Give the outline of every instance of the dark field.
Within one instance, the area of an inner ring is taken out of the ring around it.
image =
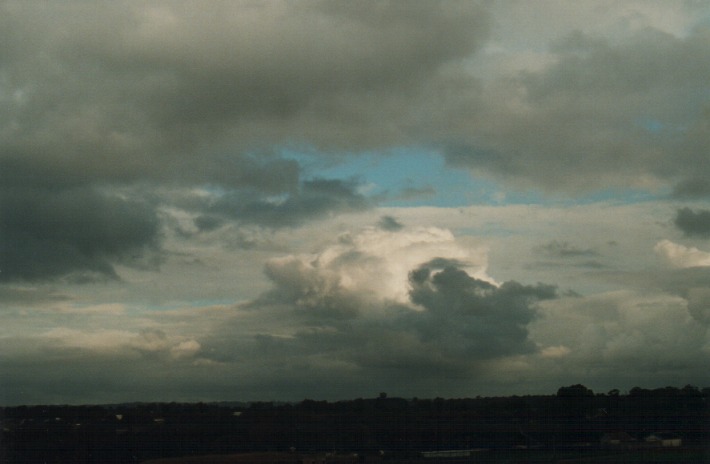
[[[690,387],[647,390],[636,388],[627,393],[594,394],[581,385],[561,388],[556,395],[450,399],[409,399],[381,397],[333,402],[307,400],[297,403],[146,403],[98,406],[25,406],[1,408],[0,464],[164,463],[317,464],[384,464],[553,463],[710,463],[710,389]]]
[[[482,451],[471,457],[463,459],[448,459],[440,460],[419,458],[382,460],[375,458],[366,458],[361,462],[388,464],[435,464],[518,463],[593,464],[627,464],[701,463],[710,462],[710,456],[707,450],[700,449],[682,448],[684,449],[617,452],[611,453],[602,450],[555,453],[548,451],[515,450],[511,451]],[[210,455],[160,459],[144,461],[144,464],[299,464],[304,462],[304,456],[275,453],[246,453],[231,455]],[[337,462],[326,458],[324,462]],[[305,456],[305,460],[317,458]]]

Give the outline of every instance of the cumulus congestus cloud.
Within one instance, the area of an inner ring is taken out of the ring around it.
[[[446,230],[409,228],[402,225],[399,229],[368,228],[357,234],[341,237],[340,241],[312,256],[290,256],[270,261],[265,271],[275,287],[247,306],[245,310],[277,315],[292,328],[279,336],[263,334],[256,340],[271,356],[306,363],[315,371],[325,367],[322,355],[328,353],[328,365],[339,364],[364,376],[382,376],[381,369],[392,370],[386,375],[401,376],[405,372],[438,375],[441,382],[450,377],[465,378],[481,367],[481,363],[494,359],[537,352],[537,346],[529,339],[527,326],[536,316],[536,304],[541,301],[557,298],[556,288],[548,285],[527,286],[513,281],[497,284],[485,273],[485,251],[463,249]],[[401,262],[406,255],[408,263]]]
[[[411,300],[426,309],[415,317],[418,329],[424,339],[432,341],[439,347],[447,346],[447,351],[457,352],[472,359],[481,359],[532,352],[536,349],[528,338],[527,325],[535,318],[535,302],[558,297],[555,287],[547,285],[527,286],[511,280],[498,286],[472,277],[463,270],[450,266],[435,271],[425,264],[410,274]]]

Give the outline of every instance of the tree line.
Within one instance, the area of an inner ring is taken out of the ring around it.
[[[264,451],[305,452],[330,451],[414,458],[422,451],[481,448],[559,447],[598,443],[600,434],[609,431],[623,431],[637,438],[648,432],[665,431],[682,435],[688,443],[707,443],[710,436],[710,389],[692,386],[649,389],[635,387],[627,392],[615,390],[599,394],[580,384],[562,387],[553,395],[432,399],[388,397],[384,392],[375,397],[332,402],[308,399],[295,403],[263,402],[241,403],[143,403],[120,405],[67,406],[63,405],[0,407],[2,426],[0,463],[123,463],[163,457]]]

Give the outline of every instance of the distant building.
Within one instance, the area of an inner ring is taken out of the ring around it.
[[[323,454],[313,454],[301,455],[301,459],[297,461],[300,464],[355,464],[359,462],[359,455],[352,453],[343,454],[333,453],[327,453]],[[291,448],[291,452],[295,452],[295,448]]]
[[[623,431],[616,431],[614,432],[610,432],[603,434],[600,440],[602,446],[628,446],[633,444],[637,440],[631,436],[627,433]]]
[[[449,450],[429,451],[425,451],[421,452],[421,456],[425,458],[456,458],[469,457],[479,452],[484,451],[484,449],[462,449],[458,450]]]
[[[324,464],[326,463],[325,456],[305,456],[300,460],[300,464]]]
[[[663,447],[680,447],[682,444],[682,440],[680,436],[670,433],[663,432],[659,432],[648,435],[644,439],[645,442],[648,443]]]

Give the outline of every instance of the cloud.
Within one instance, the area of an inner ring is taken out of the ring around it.
[[[323,216],[371,207],[356,181],[303,177],[299,163],[278,153],[283,146],[308,147],[333,154],[401,144],[412,132],[412,110],[438,87],[440,70],[478,51],[488,34],[490,20],[484,8],[472,2],[390,2],[376,7],[315,1],[260,4],[246,1],[217,2],[204,9],[189,2],[118,2],[91,9],[79,0],[45,8],[17,2],[3,5],[0,23],[0,172],[3,233],[2,280],[59,278],[71,273],[115,277],[116,259],[158,246],[156,205],[140,198],[179,207],[164,189],[207,187],[222,194],[216,202],[192,205],[200,231],[212,230],[224,219],[270,227],[296,226]]]
[[[371,206],[371,201],[358,192],[358,184],[354,181],[346,181],[327,179],[304,180],[299,189],[295,191],[275,198],[259,196],[253,192],[232,191],[220,197],[208,210],[213,213],[220,213],[237,221],[274,227],[293,226],[307,220],[317,218],[332,213],[348,212],[362,210]]]
[[[336,292],[384,301],[403,303],[409,302],[409,290],[408,271],[441,255],[465,264],[465,269],[477,276],[486,277],[486,253],[484,249],[467,249],[459,245],[450,231],[432,227],[417,227],[392,230],[371,227],[355,233],[347,232],[339,236],[337,241],[315,255],[288,256],[271,260],[266,265],[267,276],[276,284],[274,291],[292,304],[301,301],[299,295],[310,295],[319,298]]]
[[[710,288],[704,287],[694,287],[689,290],[687,295],[688,303],[688,310],[692,317],[698,322],[707,326],[710,326]]]
[[[541,351],[541,357],[550,359],[550,364],[543,368],[541,364],[536,364],[550,379],[573,378],[584,378],[588,384],[613,385],[660,385],[677,383],[678,378],[708,379],[703,366],[706,361],[709,336],[706,325],[699,324],[691,315],[692,311],[684,298],[652,292],[640,293],[622,291],[604,293],[586,297],[563,298],[544,302],[538,309],[538,316],[529,326],[530,338],[539,344],[549,347]],[[697,296],[699,307],[705,293],[700,291]]]
[[[540,44],[546,58],[541,65],[510,74],[508,68],[483,67],[491,48],[500,38],[494,27],[498,9],[487,2],[450,1],[388,2],[378,7],[315,1],[294,2],[216,2],[206,9],[187,2],[117,2],[94,9],[74,0],[42,8],[18,1],[3,6],[0,39],[0,171],[4,214],[19,216],[25,197],[48,195],[94,197],[75,205],[100,210],[117,209],[121,228],[128,231],[122,246],[116,236],[106,241],[108,250],[76,251],[76,242],[33,242],[38,228],[53,220],[47,211],[35,210],[36,218],[14,225],[5,279],[47,279],[74,273],[111,276],[120,257],[161,245],[154,228],[157,206],[183,208],[195,215],[198,232],[208,232],[229,221],[268,227],[293,227],[330,215],[372,207],[378,199],[368,198],[357,180],[307,177],[298,161],[282,156],[282,149],[305,150],[330,162],[365,151],[384,154],[396,146],[439,148],[452,165],[554,190],[564,191],[683,181],[702,177],[708,119],[700,105],[708,76],[707,33],[700,27],[682,36],[657,12],[660,6],[639,8],[650,28],[636,27],[631,34],[601,40],[596,31],[563,35],[553,45]],[[219,194],[187,206],[164,191],[199,188]],[[87,211],[84,229],[92,237],[100,235],[100,220]],[[508,28],[505,15],[497,22]],[[32,249],[38,259],[26,259]]]
[[[539,247],[538,250],[542,253],[555,258],[569,258],[582,257],[597,256],[599,253],[592,249],[584,249],[573,246],[569,242],[553,240],[553,241]]]
[[[528,339],[526,326],[535,317],[534,302],[557,297],[555,287],[543,285],[525,286],[513,281],[503,283],[500,287],[472,277],[462,270],[449,266],[437,272],[425,265],[410,274],[412,302],[423,307],[425,311],[417,314],[418,328],[425,340],[432,339],[438,344],[456,352],[476,358],[495,357],[529,352],[535,350]]]
[[[669,240],[662,240],[655,245],[654,251],[658,254],[666,259],[672,266],[679,268],[702,267],[710,266],[710,253],[704,252],[694,247],[688,247],[674,243]]]
[[[268,300],[273,300],[289,305],[293,305],[294,309],[316,314],[320,317],[353,317],[360,309],[359,298],[357,294],[343,285],[343,278],[348,279],[334,270],[309,264],[296,257],[271,260],[266,267],[266,274],[276,286],[275,290],[268,295]]]
[[[545,244],[533,247],[533,252],[536,256],[536,260],[525,267],[532,270],[553,269],[563,266],[568,269],[573,266],[578,268],[589,269],[602,269],[609,266],[598,259],[601,255],[596,249],[590,248],[580,248],[566,241],[553,240]],[[539,256],[544,259],[542,261],[538,260]]]
[[[140,265],[146,262],[136,258],[145,251],[155,250],[159,239],[158,217],[151,205],[141,200],[129,198],[87,187],[55,190],[50,188],[14,186],[10,183],[0,187],[0,234],[3,238],[0,248],[1,281],[46,279],[73,273],[103,276],[111,278],[117,277],[112,262],[118,261]],[[0,177],[12,176],[5,171]]]
[[[470,208],[466,214],[459,209],[423,209],[433,223],[450,221],[452,230],[417,226],[415,211],[390,209],[331,218],[296,230],[273,230],[268,239],[283,243],[266,254],[263,249],[233,250],[214,243],[213,238],[229,232],[233,224],[187,237],[177,236],[165,240],[186,240],[201,263],[188,266],[185,256],[170,256],[160,276],[137,270],[127,273],[125,282],[111,284],[95,297],[87,286],[61,287],[73,300],[35,301],[33,310],[12,302],[3,313],[4,337],[0,337],[0,372],[5,379],[2,393],[14,403],[41,397],[41,401],[122,401],[137,396],[151,400],[204,400],[236,395],[248,399],[349,398],[389,390],[403,396],[548,393],[575,379],[596,390],[674,384],[681,378],[696,385],[706,379],[707,335],[704,311],[708,268],[657,269],[657,257],[648,254],[649,246],[665,230],[663,221],[643,221],[657,205],[643,205],[588,206],[579,209],[518,206]],[[617,241],[609,265],[622,251],[630,256],[594,279],[576,279],[569,267],[521,273],[512,278],[500,258],[525,263],[534,246],[552,235],[576,249],[588,249],[573,243],[605,243],[613,236]],[[516,283],[533,275],[538,280],[584,286],[574,298],[547,285]],[[459,236],[453,230],[470,230],[471,223],[506,231],[502,238]],[[243,263],[257,262],[275,254],[279,257],[267,260],[266,277],[254,284]],[[546,224],[533,234],[514,225],[528,214]],[[389,231],[377,225],[383,214],[396,215],[403,228]],[[114,304],[86,304],[90,301],[126,301],[123,308]],[[52,338],[46,335],[50,327],[63,328]],[[629,224],[626,235],[618,232],[618,223]],[[609,288],[637,288],[609,293]],[[496,282],[488,273],[506,278]],[[200,293],[190,289],[197,282]]]
[[[260,333],[257,339],[260,356],[275,363],[303,362],[312,374],[335,365],[339,375],[355,375],[387,379],[413,372],[437,374],[440,378],[469,377],[486,360],[533,352],[538,348],[528,339],[527,325],[534,319],[536,302],[557,297],[555,288],[547,285],[526,286],[513,281],[498,285],[485,275],[485,255],[460,248],[450,233],[439,229],[403,227],[397,230],[370,228],[341,237],[337,242],[312,256],[287,256],[269,261],[265,270],[274,288],[242,308],[250,314],[279,318],[281,327],[274,334]]]
[[[699,28],[682,37],[650,28],[644,28],[623,39],[612,40],[592,33],[572,32],[550,44],[544,64],[487,84],[486,99],[474,94],[464,94],[477,108],[456,121],[451,127],[466,127],[472,134],[441,141],[443,149],[451,165],[468,168],[477,173],[490,173],[519,185],[540,187],[547,191],[576,193],[617,187],[626,188],[656,189],[660,186],[697,178],[707,167],[703,160],[708,140],[705,81],[710,74],[708,55],[710,36],[707,29]],[[656,121],[651,127],[642,121]]]
[[[194,223],[197,228],[201,231],[209,231],[213,230],[217,228],[225,222],[219,217],[214,215],[200,215],[194,219]]]
[[[50,330],[40,336],[61,350],[79,349],[89,353],[135,358],[136,354],[149,357],[158,356],[162,358],[179,360],[196,357],[201,348],[200,343],[194,339],[185,339],[179,336],[169,336],[164,331],[156,329],[144,329],[138,332],[126,330],[105,329],[90,332],[67,328],[59,327]]]
[[[193,339],[182,341],[176,345],[170,348],[170,354],[175,358],[181,359],[184,358],[191,358],[195,356],[201,349],[201,344]]]
[[[0,285],[0,301],[7,305],[31,306],[44,304],[50,302],[61,302],[71,300],[70,296],[54,289],[20,286],[4,285]]]
[[[489,19],[484,9],[472,2],[392,2],[374,8],[316,1],[257,4],[241,1],[216,3],[205,9],[187,2],[166,3],[120,2],[101,8],[88,9],[80,1],[44,8],[18,3],[4,7],[2,52],[8,106],[0,117],[6,124],[5,140],[19,158],[29,158],[34,169],[47,168],[71,179],[171,179],[253,186],[268,185],[275,171],[252,171],[249,154],[291,142],[345,148],[366,147],[400,141],[407,130],[399,121],[408,118],[412,103],[438,84],[438,71],[449,63],[464,59],[481,46],[489,31]]]
[[[544,358],[563,358],[571,353],[571,349],[563,345],[553,346],[546,347],[541,350],[540,355]]]
[[[690,199],[697,198],[701,198],[710,196],[710,182],[703,178],[695,178],[691,177],[675,185],[672,192],[672,196],[676,198]]]
[[[396,231],[400,230],[404,227],[401,223],[397,221],[397,219],[391,216],[382,216],[379,222],[378,221],[378,226],[384,230],[391,231]]]
[[[689,208],[678,209],[674,224],[688,236],[695,236],[703,238],[710,238],[710,210],[702,210],[694,211]]]
[[[4,70],[3,159],[25,160],[33,172],[52,173],[71,182],[99,181],[126,182],[133,181],[207,183],[283,192],[294,186],[294,166],[270,151],[282,145],[314,147],[329,154],[416,144],[442,146],[453,164],[531,181],[548,188],[603,187],[615,181],[659,177],[676,180],[699,171],[706,123],[698,106],[707,76],[707,34],[700,28],[685,36],[671,35],[652,7],[641,8],[650,27],[632,28],[635,35],[600,39],[601,30],[563,35],[555,44],[540,44],[545,64],[521,73],[490,76],[466,66],[491,44],[494,8],[484,2],[389,2],[376,8],[314,1],[263,5],[243,2],[218,2],[202,9],[188,3],[120,2],[91,10],[78,1],[45,8],[17,3],[4,7],[1,57]],[[651,119],[669,136],[667,144],[638,124]],[[564,26],[572,30],[589,25],[578,23]],[[677,148],[677,162],[666,155]],[[520,15],[521,6],[505,6]]]
[[[611,389],[621,382],[697,383],[707,377],[707,287],[710,258],[703,250],[668,240],[667,212],[678,207],[657,197],[702,199],[708,191],[710,40],[707,4],[682,0],[538,2],[438,1],[213,1],[207,6],[186,1],[114,1],[97,7],[80,0],[57,3],[1,2],[0,17],[0,293],[3,303],[0,343],[1,396],[45,400],[205,399],[353,395],[390,389],[404,395],[527,392],[532,384],[546,393],[588,377]],[[707,238],[706,209],[678,208],[674,225],[689,238]],[[420,180],[401,182],[397,164],[442,155],[450,167],[473,173],[469,189],[432,160],[402,172]],[[425,206],[428,201],[457,203],[457,209]],[[602,192],[581,204],[573,199],[592,191]]]

